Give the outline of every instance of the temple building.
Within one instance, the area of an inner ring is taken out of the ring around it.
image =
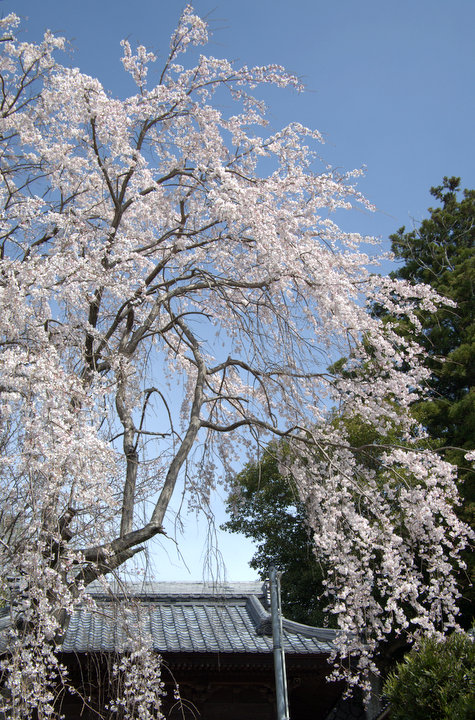
[[[79,694],[64,696],[61,709],[67,720],[96,720],[109,704],[113,691],[111,669],[118,653],[127,652],[131,639],[144,638],[162,659],[162,676],[167,693],[162,704],[165,717],[176,720],[273,720],[277,717],[271,618],[265,586],[262,582],[218,583],[145,583],[138,585],[117,586],[110,595],[98,587],[92,589],[96,607],[79,607],[71,619],[62,647],[62,656]],[[284,619],[282,624],[291,720],[363,720],[365,714],[361,702],[342,700],[342,686],[326,679],[331,670],[328,660],[335,634],[335,630],[310,627]],[[177,701],[176,684],[180,690]]]

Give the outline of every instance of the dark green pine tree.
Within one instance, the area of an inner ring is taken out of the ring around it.
[[[475,190],[465,190],[462,199],[458,197],[460,178],[444,178],[443,185],[431,189],[431,193],[442,205],[429,209],[430,217],[424,220],[417,229],[407,232],[404,227],[390,237],[393,252],[397,260],[403,260],[405,264],[391,275],[415,284],[423,282],[432,286],[436,291],[457,303],[457,308],[444,308],[433,314],[423,315],[423,333],[419,339],[429,356],[428,365],[431,371],[429,386],[429,399],[417,405],[415,411],[433,437],[438,439],[446,446],[453,446],[467,450],[473,449],[475,436],[475,252]],[[463,469],[465,465],[462,452],[449,450],[446,455]]]
[[[413,407],[414,414],[427,429],[432,441],[448,461],[457,465],[462,501],[460,516],[475,529],[475,473],[464,457],[465,452],[475,447],[475,190],[460,190],[460,178],[444,178],[442,185],[431,188],[431,194],[439,202],[438,206],[429,209],[430,216],[408,233],[404,227],[390,237],[395,258],[405,263],[391,275],[415,284],[423,282],[430,285],[439,293],[456,302],[456,308],[440,308],[435,314],[421,314],[423,332],[418,338],[428,354],[427,365],[431,372],[428,384],[428,397]],[[473,555],[467,553],[468,568],[467,577],[461,579],[464,600],[462,604],[465,624],[469,625],[473,619],[475,571]],[[407,325],[401,332],[412,332]]]

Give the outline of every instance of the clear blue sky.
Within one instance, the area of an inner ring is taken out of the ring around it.
[[[294,119],[322,131],[327,141],[321,152],[326,161],[344,170],[367,166],[367,173],[358,186],[377,207],[376,214],[357,213],[346,228],[386,238],[402,225],[409,226],[423,218],[430,203],[429,187],[440,183],[444,174],[461,176],[464,187],[475,187],[475,41],[475,0],[265,0],[196,0],[194,7],[198,14],[208,17],[214,35],[206,52],[250,65],[280,63],[298,75],[308,88],[304,95],[271,91],[265,95],[270,105],[270,123],[276,128]],[[121,38],[146,45],[164,57],[167,53],[169,36],[185,3],[172,0],[47,0],[0,0],[0,14],[16,13],[25,19],[25,39],[36,40],[46,27],[69,38],[75,53],[62,60],[97,78],[116,96],[126,94],[125,78],[119,58]],[[252,578],[245,564],[250,547],[234,538],[221,540],[230,579]],[[175,567],[160,570],[161,579],[201,578],[201,543],[194,537],[191,544],[200,550],[194,554],[183,545],[192,575]]]

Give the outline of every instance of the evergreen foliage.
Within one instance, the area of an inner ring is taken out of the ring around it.
[[[418,317],[422,324],[422,333],[416,338],[427,352],[426,364],[431,372],[428,384],[428,397],[414,404],[413,411],[418,420],[426,427],[434,447],[439,448],[445,459],[457,466],[462,505],[460,512],[461,518],[475,529],[475,475],[463,455],[475,447],[475,190],[465,189],[461,194],[460,177],[444,177],[442,185],[431,188],[431,194],[441,205],[429,209],[430,216],[415,229],[409,232],[403,227],[390,237],[395,258],[405,263],[390,276],[417,284],[422,282],[430,285],[438,292],[456,303],[455,307],[441,307],[435,313],[419,312]],[[475,567],[472,555],[467,553],[468,575],[461,578],[464,600],[462,604],[465,624],[468,628],[473,620]],[[401,332],[407,336],[415,331],[405,320],[401,325]]]
[[[460,178],[445,178],[441,186],[431,188],[431,194],[441,203],[441,207],[429,208],[430,217],[424,220],[417,229],[407,233],[404,227],[390,237],[396,259],[404,261],[404,265],[392,274],[393,278],[403,279],[415,284],[424,282],[456,303],[456,308],[444,307],[431,314],[423,312],[419,314],[424,330],[418,339],[428,353],[427,363],[431,370],[428,399],[416,404],[415,411],[433,438],[437,438],[446,446],[448,459],[458,464],[463,470],[467,464],[463,459],[463,453],[453,447],[470,450],[474,448],[475,428],[475,296],[474,288],[475,270],[475,190],[464,190],[462,199],[457,196],[460,191]]]
[[[473,638],[468,635],[455,633],[443,641],[432,638],[426,639],[419,648],[412,650],[388,677],[383,690],[391,702],[391,720],[473,720],[475,716],[475,644]]]
[[[223,527],[228,530],[241,533],[257,542],[257,549],[250,563],[251,567],[257,570],[262,579],[267,578],[269,567],[273,565],[282,572],[281,589],[283,612],[288,619],[320,627],[324,621],[321,597],[323,590],[322,581],[323,573],[314,555],[311,532],[306,520],[305,508],[291,479],[280,472],[277,445],[271,445],[264,451],[260,462],[247,464],[234,480],[227,502],[230,519]]]

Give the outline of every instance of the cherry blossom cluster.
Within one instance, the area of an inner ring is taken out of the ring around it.
[[[4,586],[10,605],[11,625],[6,638],[8,650],[1,662],[3,689],[0,701],[1,712],[6,716],[18,720],[31,717],[35,713],[42,718],[56,717],[58,702],[68,689],[68,671],[59,659],[56,650],[57,643],[64,630],[64,617],[71,614],[80,601],[83,587],[71,594],[64,580],[65,574],[72,563],[72,557],[63,560],[62,567],[52,568],[46,560],[49,549],[44,545],[34,548],[25,541],[21,557],[14,558],[14,562],[3,562],[3,568],[10,571]]]
[[[401,637],[416,638],[426,633],[443,635],[457,628],[457,603],[459,595],[453,569],[465,567],[462,554],[470,539],[470,533],[455,513],[458,496],[454,467],[424,448],[423,439],[418,444],[408,441],[404,425],[397,425],[397,414],[391,424],[400,444],[389,436],[390,422],[371,426],[379,434],[365,446],[352,447],[345,422],[333,423],[314,429],[310,445],[308,430],[295,445],[293,456],[298,460],[282,462],[282,471],[291,474],[305,503],[315,544],[315,555],[325,569],[325,598],[328,612],[334,615],[339,631],[333,656],[335,666],[333,677],[357,682],[370,692],[371,673],[379,672],[373,656]],[[369,427],[368,420],[359,416],[361,427]]]
[[[112,669],[112,681],[116,683],[118,691],[115,698],[108,708],[119,717],[132,718],[140,718],[144,720],[161,720],[165,717],[160,710],[162,697],[165,693],[164,684],[161,678],[161,658],[150,646],[150,639],[141,633],[130,641],[132,646],[125,649]]]

